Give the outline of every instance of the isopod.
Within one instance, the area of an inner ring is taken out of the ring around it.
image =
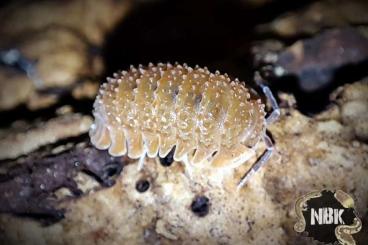
[[[272,143],[266,133],[266,126],[277,118],[280,112],[276,101],[268,87],[261,84],[262,90],[270,101],[273,108],[272,113],[266,118],[265,106],[255,92],[237,79],[231,80],[227,74],[212,73],[206,68],[196,67],[192,68],[185,64],[160,64],[155,65],[151,63],[147,66],[132,67],[127,71],[122,71],[114,74],[113,78],[107,78],[107,83],[102,84],[95,101],[93,113],[95,120],[90,130],[91,143],[99,149],[107,149],[112,156],[128,155],[131,159],[140,159],[139,168],[143,168],[143,160],[146,156],[151,157],[165,157],[175,146],[174,160],[183,162],[186,168],[191,168],[200,165],[204,160],[208,160],[209,165],[214,168],[234,168],[247,161],[260,140],[264,140],[267,148],[262,156],[250,169],[239,182],[238,187],[243,186],[250,177],[267,162],[273,150]]]

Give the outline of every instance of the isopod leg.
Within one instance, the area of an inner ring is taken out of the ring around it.
[[[267,148],[266,149],[262,155],[257,161],[243,176],[240,180],[237,187],[237,190],[241,189],[254,174],[261,168],[265,165],[270,158],[274,149],[273,145],[271,140],[267,134],[265,134],[263,138]]]
[[[145,161],[145,155],[147,154],[143,154],[139,159],[137,168],[139,172],[140,171],[143,169]]]
[[[185,154],[183,157],[182,162],[184,165],[185,170],[185,174],[189,179],[190,180],[194,179],[193,178],[193,173],[192,166],[188,158],[188,154]]]
[[[256,82],[258,86],[260,86],[264,94],[268,100],[269,100],[272,107],[272,111],[270,115],[266,118],[266,124],[269,125],[276,121],[279,118],[280,114],[280,109],[278,104],[272,92],[268,86],[264,84],[263,80],[258,72],[256,72],[255,75],[255,82]]]

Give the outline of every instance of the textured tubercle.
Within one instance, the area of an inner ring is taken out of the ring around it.
[[[109,153],[114,156],[127,155],[132,158],[139,158],[147,154],[149,157],[166,156],[175,145],[176,147],[174,157],[176,161],[188,161],[193,164],[198,164],[207,158],[214,167],[221,167],[244,160],[245,148],[254,146],[264,130],[264,106],[259,99],[252,100],[247,88],[237,80],[233,81],[226,74],[212,73],[206,68],[192,67],[176,64],[159,64],[155,65],[150,64],[146,67],[140,66],[136,68],[132,66],[129,70],[116,73],[113,78],[108,78],[101,88],[94,104],[94,113],[95,121],[90,131],[91,142],[99,149],[109,149]]]

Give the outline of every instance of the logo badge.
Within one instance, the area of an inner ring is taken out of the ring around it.
[[[340,190],[335,191],[327,190],[322,190],[309,193],[297,199],[295,206],[295,210],[297,215],[298,220],[294,226],[295,232],[304,233],[308,236],[316,240],[327,244],[330,243],[337,243],[349,245],[356,244],[352,234],[358,233],[362,227],[362,223],[356,212],[353,198],[346,193]]]

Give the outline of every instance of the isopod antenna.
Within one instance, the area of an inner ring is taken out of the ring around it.
[[[279,118],[280,114],[280,109],[278,104],[272,92],[269,87],[265,84],[264,80],[261,76],[259,72],[255,72],[255,74],[254,78],[255,82],[262,90],[267,99],[270,103],[272,108],[272,112],[270,114],[266,119],[266,126],[271,124],[277,120]]]
[[[262,138],[266,145],[266,149],[261,156],[243,176],[238,183],[237,190],[241,189],[254,174],[267,163],[271,156],[274,150],[274,147],[272,141],[265,130]],[[260,72],[255,72],[255,76],[254,79],[256,83],[262,90],[267,99],[271,103],[272,111],[266,119],[266,127],[277,120],[280,115],[280,109],[278,104],[272,92],[269,87],[265,85],[264,81],[259,73]]]

